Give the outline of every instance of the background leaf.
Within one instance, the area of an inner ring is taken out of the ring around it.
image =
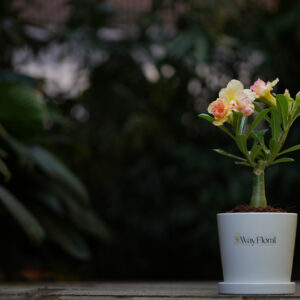
[[[43,171],[47,173],[47,175],[54,179],[62,182],[72,191],[77,195],[79,200],[83,201],[83,203],[89,203],[88,195],[84,187],[74,174],[71,173],[66,166],[47,150],[39,146],[35,146],[31,148],[31,155],[34,160],[37,164]]]
[[[18,136],[31,135],[41,132],[43,128],[43,123],[46,113],[46,108],[41,99],[35,94],[34,90],[21,83],[11,82],[2,82],[0,85],[0,122],[12,133]]]
[[[22,203],[13,195],[5,188],[0,184],[0,200],[2,203],[14,217],[18,221],[22,228],[28,235],[31,239],[37,242],[41,242],[41,241],[45,236],[44,230],[36,219]]]

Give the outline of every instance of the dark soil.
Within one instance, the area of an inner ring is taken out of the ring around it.
[[[237,205],[237,206],[232,209],[232,210],[226,212],[229,213],[247,212],[286,212],[286,211],[280,208],[275,208],[271,206],[261,207],[252,207],[248,205]]]

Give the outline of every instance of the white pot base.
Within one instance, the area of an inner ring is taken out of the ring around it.
[[[236,283],[220,282],[218,283],[219,293],[222,294],[277,294],[294,294],[295,292],[295,282],[279,283]]]

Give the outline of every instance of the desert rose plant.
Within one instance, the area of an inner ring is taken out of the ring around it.
[[[274,164],[295,161],[291,158],[283,155],[300,149],[300,145],[296,145],[287,149],[283,150],[282,149],[292,125],[300,114],[300,91],[294,100],[286,89],[284,94],[276,94],[272,93],[273,88],[279,80],[277,79],[271,82],[266,83],[259,78],[249,89],[245,89],[241,82],[233,79],[228,83],[227,87],[220,90],[218,99],[209,104],[208,111],[211,115],[205,114],[200,114],[199,117],[203,118],[217,126],[233,139],[242,155],[242,157],[226,152],[221,149],[213,149],[218,153],[235,159],[235,163],[249,167],[253,169],[253,188],[250,206],[257,207],[266,207],[267,203],[265,192],[265,188],[264,175],[265,169]]]

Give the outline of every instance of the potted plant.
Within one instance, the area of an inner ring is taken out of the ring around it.
[[[294,100],[287,90],[282,94],[275,95],[271,92],[279,79],[266,83],[259,78],[249,89],[245,89],[242,83],[237,80],[231,80],[226,87],[219,92],[219,98],[211,103],[208,108],[208,112],[213,115],[202,114],[198,115],[217,126],[232,138],[242,155],[240,156],[228,153],[220,149],[213,149],[218,153],[233,158],[237,164],[249,167],[253,170],[253,187],[250,205],[242,205],[237,207],[230,212],[217,214],[218,227],[224,282],[219,282],[219,292],[223,294],[291,294],[295,292],[295,283],[290,281],[291,276],[297,221],[297,214],[285,212],[267,205],[264,176],[266,169],[275,164],[294,161],[285,154],[300,149],[300,144],[284,150],[282,149],[291,127],[300,114],[300,92]]]

